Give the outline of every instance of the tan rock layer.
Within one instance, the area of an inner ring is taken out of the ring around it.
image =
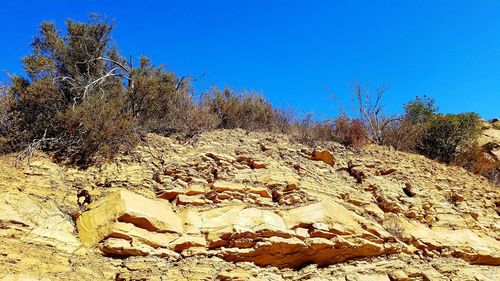
[[[311,264],[323,266],[361,257],[368,257],[400,253],[410,253],[419,248],[428,252],[450,249],[451,255],[476,264],[500,265],[499,242],[488,238],[481,238],[471,232],[458,231],[443,233],[438,233],[418,223],[411,223],[402,218],[397,222],[401,228],[401,236],[408,235],[412,238],[406,240],[408,244],[403,243],[382,227],[374,224],[334,202],[322,202],[278,212],[256,208],[248,208],[243,205],[230,206],[201,211],[187,208],[178,215],[172,211],[168,202],[149,199],[128,191],[118,190],[113,194],[89,206],[90,210],[82,214],[77,221],[79,235],[86,246],[91,246],[100,242],[100,248],[105,254],[123,256],[161,255],[175,257],[174,252],[187,254],[190,248],[206,249],[197,253],[204,254],[210,252],[228,261],[240,262],[247,261],[263,266],[290,267],[296,268]],[[225,184],[218,188],[231,188]]]
[[[236,130],[200,134],[186,143],[174,138],[147,135],[148,144],[117,158],[114,162],[85,170],[78,170],[53,163],[47,155],[37,154],[28,162],[14,166],[15,156],[0,156],[0,280],[29,276],[39,279],[64,280],[281,280],[500,280],[498,255],[500,237],[499,190],[484,179],[459,168],[443,165],[419,156],[372,145],[353,150],[328,141],[314,150],[290,140],[285,136]],[[91,234],[81,239],[73,222],[86,209],[103,220],[89,219],[84,225]],[[138,200],[126,200],[135,196],[113,196],[110,191],[119,189],[135,190]],[[314,160],[314,151],[327,151],[334,161]],[[99,211],[100,198],[112,198],[115,203]],[[219,184],[240,186],[235,190],[213,189]],[[172,192],[171,198],[155,199],[155,192],[161,193]],[[85,238],[98,247],[81,247]]]

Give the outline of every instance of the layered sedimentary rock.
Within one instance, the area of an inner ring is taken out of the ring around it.
[[[47,156],[38,155],[28,163],[14,163],[15,156],[0,158],[0,280],[117,280],[319,280],[500,280],[500,221],[498,214],[499,190],[486,180],[455,167],[444,166],[416,155],[407,154],[376,146],[368,146],[358,150],[350,150],[334,143],[323,143],[315,149],[296,144],[281,136],[232,130],[207,133],[187,143],[154,135],[147,136],[148,145],[99,168],[78,170],[54,164]]]
[[[195,254],[211,254],[233,262],[249,261],[261,266],[269,266],[299,268],[309,264],[323,266],[343,262],[350,259],[400,253],[413,253],[419,249],[428,252],[449,252],[445,255],[458,257],[475,264],[500,265],[500,243],[488,237],[480,237],[469,230],[434,231],[420,223],[410,222],[401,217],[396,219],[400,232],[396,238],[381,226],[371,222],[333,202],[321,202],[295,208],[278,211],[237,205],[199,210],[192,207],[185,208],[178,214],[173,212],[168,203],[146,198],[128,191],[118,190],[114,193],[92,204],[77,220],[78,230],[82,242],[88,247],[100,242],[99,247],[104,254],[124,256],[141,256],[152,255],[178,257],[182,254],[191,255],[189,249],[195,248]]]

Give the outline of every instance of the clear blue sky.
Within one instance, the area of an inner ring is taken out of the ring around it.
[[[360,0],[330,1],[149,1],[59,0],[43,1],[11,0],[0,3],[0,69],[15,73],[22,73],[20,57],[29,53],[29,45],[41,20],[52,20],[62,28],[65,20],[69,17],[83,22],[92,11],[105,15],[116,23],[113,38],[123,55],[148,55],[155,64],[164,64],[180,75],[189,74],[195,76],[207,73],[195,86],[200,92],[213,84],[240,89],[251,89],[260,91],[277,106],[292,106],[300,112],[313,112],[321,116],[336,115],[336,102],[330,97],[333,93],[349,108],[351,84],[355,81],[368,82],[372,85],[387,84],[391,87],[384,100],[389,112],[400,112],[402,104],[416,96],[425,94],[435,98],[442,112],[476,111],[486,118],[500,117],[500,1],[464,1],[460,0],[436,1],[395,0],[391,1]],[[7,78],[2,72],[0,82]]]

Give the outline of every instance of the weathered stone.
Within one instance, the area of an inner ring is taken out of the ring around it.
[[[330,151],[326,150],[314,150],[312,155],[312,159],[322,161],[331,166],[333,166],[335,163],[333,155]]]
[[[389,277],[391,281],[411,281],[411,280],[406,273],[402,270],[395,270],[389,274]]]
[[[188,234],[200,234],[200,228],[202,224],[202,220],[200,215],[198,211],[191,208],[186,208],[178,215],[182,218],[184,232]]]
[[[454,253],[453,255],[462,258],[470,263],[477,264],[500,265],[500,243],[496,240],[486,237],[481,238],[470,230],[450,230],[434,231],[423,225],[413,222],[409,222],[401,218],[400,224],[405,235],[410,236],[414,239],[413,245],[419,249],[434,250],[448,249]]]
[[[184,188],[177,186],[175,186],[175,187],[167,189],[164,189],[158,192],[157,195],[160,198],[168,200],[174,200],[178,195],[185,194],[185,192],[186,192]]]
[[[146,244],[155,248],[161,247],[168,248],[171,242],[179,238],[179,235],[171,233],[163,233],[153,232],[137,227],[133,224],[129,223],[116,222],[113,226],[108,236],[118,238],[124,239],[132,241],[137,241]]]
[[[255,233],[265,233],[268,237],[269,235],[280,236],[290,236],[290,231],[288,230],[282,217],[271,211],[266,210],[262,210],[255,208],[249,208],[240,211],[234,222],[234,230],[238,233],[250,232]]]
[[[210,280],[214,279],[301,280],[500,280],[498,269],[500,230],[497,211],[499,190],[484,179],[458,168],[443,165],[417,155],[398,152],[372,144],[352,151],[332,142],[321,143],[336,154],[334,159],[340,167],[353,166],[365,176],[360,184],[355,183],[349,174],[310,160],[312,151],[286,137],[239,130],[218,130],[199,135],[187,143],[155,135],[147,135],[148,148],[140,147],[100,168],[90,167],[85,171],[53,164],[49,157],[35,155],[31,165],[10,166],[14,157],[0,155],[0,276],[17,276],[21,273],[60,280]],[[128,218],[114,213],[123,200],[119,199],[100,215],[108,223],[95,228],[97,233],[106,230],[98,240],[98,249],[81,248],[72,220],[98,209],[105,199],[86,205],[90,199],[113,197],[109,189],[118,188],[132,190],[144,199],[153,197],[151,190],[171,201],[202,200],[199,206],[179,205],[170,210],[181,223],[177,231],[163,229],[165,216],[152,213],[150,200],[171,206],[167,200],[146,199],[147,203],[132,202],[146,214]],[[242,155],[251,155],[251,161],[235,161]],[[77,195],[81,189],[87,191],[89,199]]]
[[[110,255],[127,256],[145,256],[149,254],[154,249],[144,246],[146,245],[133,245],[133,242],[125,239],[113,238],[109,238],[104,241],[100,247],[101,251],[106,254]]]
[[[202,223],[199,228],[201,232],[206,234],[208,244],[209,248],[218,247],[225,244],[225,240],[233,233],[233,225],[235,220],[239,214],[245,207],[241,205],[237,206],[233,206],[217,208],[205,211],[200,213]]]
[[[206,247],[206,240],[204,236],[198,235],[182,235],[182,236],[173,241],[171,244],[172,249],[177,252],[181,252],[192,247]]]
[[[185,190],[185,194],[190,196],[195,195],[203,194],[207,191],[205,187],[203,185],[199,185],[195,184],[197,185],[189,185],[187,189]]]
[[[0,281],[49,281],[52,279],[42,277],[38,277],[26,274],[8,274],[10,275],[0,276]]]
[[[212,189],[217,191],[218,192],[230,191],[237,192],[244,192],[246,188],[246,185],[242,183],[237,183],[225,181],[217,181],[213,183],[212,188]]]
[[[185,195],[179,195],[176,200],[175,203],[178,205],[182,205],[201,206],[206,205],[208,202],[203,195],[195,195],[191,196]]]
[[[160,232],[183,233],[182,223],[180,219],[172,210],[168,202],[166,201],[150,199],[126,190],[117,190],[112,194],[100,200],[89,205],[89,210],[85,212],[78,218],[77,223],[79,236],[83,244],[87,246],[93,246],[106,237],[112,232],[116,222],[128,222],[140,228],[150,231]]]
[[[26,234],[22,235],[21,239],[27,243],[31,243],[55,247],[66,252],[74,252],[80,245],[80,241],[74,236],[74,227],[64,214],[59,210],[53,202],[47,202],[43,204],[36,199],[19,192],[13,193],[0,193],[0,229],[26,231]],[[0,238],[2,236],[0,231]]]
[[[345,235],[354,234],[360,234],[364,231],[358,222],[359,218],[357,216],[340,205],[332,202],[321,202],[314,204],[289,210],[285,212],[281,212],[288,228],[293,229],[300,227],[308,228],[317,223],[324,223],[332,233]]]
[[[261,196],[267,198],[272,198],[272,196],[268,188],[264,187],[259,187],[251,186],[247,188],[247,192],[260,195]]]
[[[364,257],[381,255],[393,252],[394,250],[388,249],[365,240],[359,239],[349,242],[339,237],[334,240],[330,240],[322,238],[309,238],[304,241],[296,238],[283,238],[274,236],[257,243],[253,248],[229,248],[224,250],[220,255],[225,259],[231,261],[251,261],[259,265],[265,266],[270,265],[280,267],[290,267],[295,268],[300,267],[304,264],[314,263],[320,265],[324,265],[341,262],[353,257],[360,256]]]

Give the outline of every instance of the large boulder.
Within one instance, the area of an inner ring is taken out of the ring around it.
[[[179,234],[183,232],[182,223],[180,217],[173,212],[168,201],[150,199],[132,192],[121,189],[108,196],[88,206],[89,210],[83,213],[77,220],[78,231],[80,239],[85,246],[94,246],[102,240],[115,232],[117,228],[124,231],[124,225],[117,224],[119,222],[132,224],[135,228],[128,226],[129,229],[134,229],[134,233],[138,228],[149,232],[162,233],[170,233]]]

